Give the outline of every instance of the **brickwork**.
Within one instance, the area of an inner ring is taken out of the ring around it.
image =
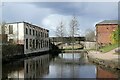
[[[96,27],[96,32],[97,36],[96,34],[96,39],[99,45],[100,44],[101,45],[112,44],[111,34],[114,32],[118,25],[119,24],[97,24]]]

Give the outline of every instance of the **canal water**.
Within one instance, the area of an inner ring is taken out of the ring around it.
[[[87,58],[86,54],[78,53],[62,53],[57,56],[53,58],[48,54],[43,55],[35,57],[31,57],[26,59],[13,62],[7,64],[3,64],[2,67],[2,75],[3,79],[12,78],[116,78],[117,76],[117,75],[111,72],[101,68],[93,64],[89,63],[88,59]]]

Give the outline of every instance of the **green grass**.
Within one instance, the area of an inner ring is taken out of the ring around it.
[[[101,48],[100,51],[102,51],[104,53],[108,52],[118,47],[118,44],[111,44],[113,45],[108,45]]]
[[[97,51],[96,48],[91,48],[93,49],[85,49],[83,50],[90,51]]]

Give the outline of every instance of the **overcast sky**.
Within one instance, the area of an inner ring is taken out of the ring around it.
[[[2,20],[6,22],[26,21],[36,25],[38,25],[49,30],[50,30],[50,36],[55,36],[55,32],[56,28],[60,22],[62,20],[64,23],[67,31],[69,31],[68,28],[69,22],[71,18],[73,15],[74,14],[76,15],[80,25],[79,27],[80,31],[80,35],[84,36],[86,29],[91,28],[91,29],[95,29],[95,24],[101,21],[106,20],[117,20],[118,18],[118,3],[116,2],[6,2],[3,4],[2,11]]]

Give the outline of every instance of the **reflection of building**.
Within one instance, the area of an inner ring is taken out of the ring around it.
[[[21,78],[25,78],[23,77],[24,75],[24,62],[22,61],[17,61],[19,62],[15,61],[17,62],[4,64],[2,66],[2,76],[3,80],[7,80],[7,78],[19,78],[17,77]]]
[[[116,20],[105,20],[97,24],[96,25],[96,32],[97,36],[96,39],[99,45],[100,43],[100,45],[111,44],[112,43],[111,38],[112,37],[110,37],[112,32],[115,31],[115,30],[118,26],[118,21]]]
[[[50,63],[49,58],[49,54],[45,54],[47,55],[43,55],[36,57],[24,60],[25,61],[20,61],[7,64],[3,64],[2,66],[3,68],[2,69],[2,73],[3,71],[2,76],[3,80],[8,80],[6,79],[10,80],[7,78],[13,78],[11,79],[16,78],[14,79],[19,78],[20,78],[19,80],[21,80],[22,77],[23,78],[24,78],[26,79],[22,79],[23,80],[26,80],[27,77],[28,79],[29,80],[31,78],[41,78],[45,76],[49,73],[49,61]],[[9,66],[11,67],[8,67]]]
[[[25,60],[24,65],[24,71],[25,69],[24,74],[24,78],[41,78],[47,74],[49,73],[49,55],[47,54],[48,55],[44,55],[30,59]]]
[[[7,23],[5,29],[5,34],[7,34],[8,38],[8,42],[14,44],[19,44],[24,45],[24,52],[25,54],[39,52],[49,50],[49,38],[48,40],[49,34],[48,36],[49,32],[47,29],[44,29],[35,25],[29,24],[31,23],[23,22],[15,22],[13,23]]]

